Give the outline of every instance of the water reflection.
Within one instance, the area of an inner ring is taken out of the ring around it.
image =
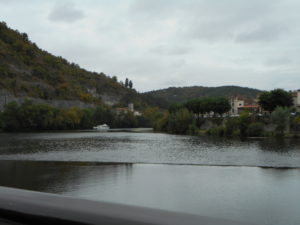
[[[92,179],[96,184],[100,180],[104,183],[114,179],[119,176],[126,177],[130,176],[132,167],[132,164],[106,164],[98,165],[95,163],[73,162],[51,162],[29,161],[0,161],[0,186],[5,186],[51,193],[63,193],[78,189],[78,187],[86,184],[88,185],[92,185]]]
[[[262,139],[262,140],[258,142],[260,147],[260,149],[268,151],[275,152],[285,153],[293,150],[298,147],[299,150],[299,140],[291,139],[278,138],[280,139],[271,138],[273,139]]]

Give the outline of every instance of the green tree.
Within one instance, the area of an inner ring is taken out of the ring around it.
[[[4,125],[3,117],[3,113],[1,111],[0,114],[0,131],[3,129]]]
[[[128,78],[126,78],[125,81],[125,87],[128,88],[129,82]]]
[[[295,117],[294,117],[292,121],[293,127],[295,131],[299,131],[300,129],[300,116],[299,115]]]
[[[19,116],[20,126],[22,130],[44,130],[51,129],[51,128],[53,124],[54,112],[54,108],[51,106],[44,104],[35,104],[30,100],[25,100],[21,105],[19,108]]]
[[[133,84],[131,80],[130,80],[128,84],[128,86],[131,90],[133,88]]]
[[[36,116],[35,118],[37,126],[35,127],[39,130],[48,130],[53,128],[54,118],[54,114],[55,110],[52,106],[44,104],[39,104],[35,106]]]
[[[109,109],[103,105],[98,105],[93,114],[93,120],[95,124],[93,125],[98,125],[102,124],[106,123],[104,124],[112,125],[113,121],[113,115]]]
[[[57,109],[55,113],[54,124],[54,128],[57,129],[76,129],[80,127],[81,119],[83,115],[82,110],[76,107],[70,107],[72,108],[64,109]]]
[[[179,103],[174,103],[170,105],[168,111],[169,109],[169,113],[174,113],[180,109],[181,109],[185,106],[183,104]]]
[[[264,124],[260,122],[255,122],[250,124],[247,131],[247,135],[251,137],[262,137],[264,134]]]
[[[234,135],[239,129],[239,119],[237,118],[228,118],[225,123],[224,131],[225,135],[229,137]]]
[[[188,130],[190,125],[193,124],[193,115],[185,108],[183,108],[174,113],[170,114],[168,122],[168,128],[169,132],[179,134],[186,134]]]
[[[161,119],[164,115],[164,113],[160,108],[156,107],[148,107],[146,108],[145,108],[142,114],[144,118],[145,117],[148,120],[151,126],[153,126],[156,122],[157,121]]]
[[[137,127],[138,122],[137,119],[132,112],[128,112],[126,113],[122,113],[116,116],[114,122],[113,126],[117,128],[132,128]]]
[[[163,131],[168,132],[168,125],[169,115],[171,115],[167,112],[163,114],[163,116],[154,122],[153,127],[155,131]]]
[[[116,76],[113,76],[112,79],[115,83],[116,82],[118,81]]]
[[[231,108],[230,104],[228,99],[221,97],[219,98],[215,98],[210,101],[212,101],[211,105],[212,103],[212,111],[216,114],[222,115],[230,110]]]
[[[272,112],[271,117],[272,123],[276,125],[276,135],[279,136],[284,136],[284,132],[289,125],[290,110],[287,108],[282,107],[278,107]]]
[[[249,112],[245,111],[241,113],[239,119],[238,123],[239,123],[240,136],[242,137],[246,137],[247,135],[247,130],[250,124],[251,120],[251,116]]]
[[[267,92],[263,92],[259,97],[259,103],[261,107],[265,110],[273,112],[277,107],[289,107],[293,105],[293,99],[291,93],[288,92],[281,89],[277,89]]]
[[[213,98],[208,98],[194,99],[187,102],[182,105],[187,108],[190,111],[198,115],[213,112],[216,114],[222,115],[223,114],[229,111],[231,107],[229,102],[228,99],[221,97],[217,97]]]
[[[80,124],[80,128],[85,129],[90,129],[94,126],[97,125],[99,125],[95,123],[93,119],[94,111],[96,110],[89,108],[87,108],[82,110],[82,116]]]
[[[19,107],[17,103],[15,102],[10,102],[6,105],[5,106],[4,111],[2,115],[3,119],[3,126],[5,130],[10,131],[16,131],[20,129],[19,112]]]

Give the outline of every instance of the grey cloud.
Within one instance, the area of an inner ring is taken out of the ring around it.
[[[76,8],[74,4],[70,2],[65,2],[67,3],[60,4],[56,4],[53,9],[50,13],[48,19],[54,21],[60,21],[69,23],[73,23],[84,18],[84,12]]]
[[[288,32],[288,28],[278,24],[274,23],[271,23],[267,25],[261,25],[258,27],[249,31],[246,31],[241,33],[236,37],[236,41],[239,42],[250,42],[263,41],[267,41],[265,42],[276,40],[280,38],[280,37]]]

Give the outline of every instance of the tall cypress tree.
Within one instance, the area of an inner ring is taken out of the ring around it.
[[[131,90],[133,88],[133,84],[131,80],[130,80],[128,85]]]

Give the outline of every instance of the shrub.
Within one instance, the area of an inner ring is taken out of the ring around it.
[[[225,127],[223,126],[217,126],[219,127],[212,128],[207,131],[208,136],[209,135],[223,137],[225,133]]]
[[[3,113],[0,112],[0,132],[2,130],[3,126]]]
[[[230,118],[226,121],[225,126],[225,135],[228,136],[232,136],[236,133],[238,132],[239,125],[238,121],[239,122],[237,118]]]
[[[251,121],[251,117],[249,112],[245,111],[243,112],[242,112],[240,116],[238,122],[239,120],[239,124],[240,136],[242,137],[246,137],[247,135],[247,130],[249,125]]]
[[[193,123],[193,115],[185,108],[179,110],[175,113],[171,113],[168,119],[168,131],[172,133],[181,134],[185,134],[188,132],[189,126],[189,125]]]
[[[247,130],[247,132],[248,136],[253,137],[260,137],[264,136],[264,124],[259,122],[255,122],[255,123],[250,124]]]
[[[288,108],[278,107],[272,112],[271,116],[272,122],[273,123],[276,125],[276,136],[284,136],[284,132],[286,129],[289,123],[289,118],[290,112]]]
[[[191,135],[193,135],[197,133],[198,131],[198,127],[196,126],[196,122],[194,121],[193,123],[188,126],[188,130],[187,133]]]

